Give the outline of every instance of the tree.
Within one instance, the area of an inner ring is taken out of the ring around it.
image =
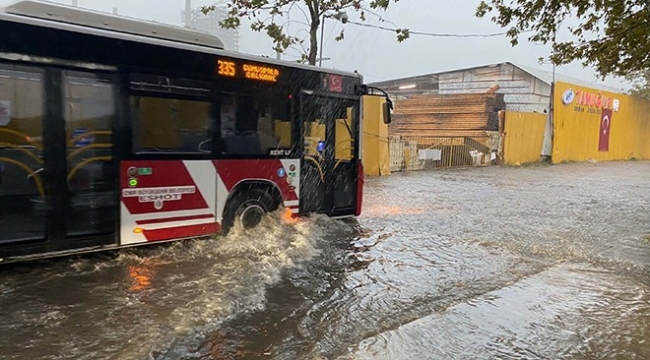
[[[649,100],[650,100],[650,70],[642,72],[636,72],[630,75],[626,76],[626,80],[628,80],[632,85],[630,92],[630,94]]]
[[[483,18],[489,13],[495,13],[491,20],[502,27],[510,27],[507,33],[513,46],[517,45],[521,33],[533,31],[528,40],[545,44],[552,43],[553,50],[549,60],[557,65],[567,64],[580,59],[584,66],[593,66],[602,77],[609,75],[627,76],[631,73],[650,70],[650,2],[646,0],[492,0],[483,0],[476,9],[476,17]],[[577,26],[566,26],[574,40],[557,42],[556,35],[561,29],[561,23],[566,20],[571,23],[577,20]]]
[[[400,0],[226,0],[228,8],[228,17],[219,24],[224,28],[238,28],[241,24],[241,18],[251,19],[251,29],[258,32],[263,31],[273,40],[273,50],[283,53],[291,46],[297,44],[303,44],[303,40],[298,37],[288,33],[285,26],[288,20],[283,25],[277,21],[288,17],[291,11],[297,10],[303,13],[307,21],[304,25],[308,26],[309,38],[309,49],[304,49],[302,60],[314,65],[316,64],[318,49],[318,33],[323,17],[341,17],[343,12],[350,10],[359,13],[361,20],[365,20],[368,13],[375,14],[373,10],[387,10],[390,4]],[[408,29],[396,29],[397,41],[403,41],[409,37]],[[215,6],[208,6],[201,9],[205,14],[215,10]],[[344,36],[343,30],[336,39],[341,41]]]

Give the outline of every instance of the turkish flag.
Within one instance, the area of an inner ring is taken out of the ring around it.
[[[599,139],[599,151],[604,152],[609,151],[609,144],[611,125],[613,113],[612,109],[603,109],[601,113],[601,117]]]
[[[329,91],[333,92],[337,92],[339,93],[343,91],[343,77],[339,75],[329,75],[328,81]]]

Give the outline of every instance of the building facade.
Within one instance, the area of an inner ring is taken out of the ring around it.
[[[193,9],[189,6],[185,7],[191,9],[189,12],[189,16],[187,16],[187,10],[183,10],[181,13],[181,17],[186,27],[188,27],[209,33],[216,36],[224,43],[225,49],[235,51],[239,51],[239,29],[226,29],[221,27],[219,23],[227,18],[228,14],[228,9],[223,6],[216,5],[215,10],[205,14],[199,9]]]
[[[542,151],[542,156],[550,156],[552,152],[553,124],[550,117],[551,109],[552,84],[559,81],[596,88],[603,91],[618,93],[622,90],[605,86],[593,84],[579,79],[556,73],[508,62],[500,63],[402,78],[375,83],[371,85],[383,88],[395,99],[406,98],[417,95],[435,94],[442,95],[474,94],[495,91],[503,96],[506,110],[521,112],[529,112],[547,114],[548,118],[544,143]]]

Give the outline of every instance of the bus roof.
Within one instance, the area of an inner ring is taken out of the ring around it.
[[[225,50],[223,43],[218,37],[208,33],[191,29],[149,21],[124,17],[47,1],[31,0],[18,0],[0,9],[0,20],[8,21],[56,29],[137,42],[233,57],[253,61],[261,61],[277,65],[327,73],[361,78],[360,74],[331,69],[326,69],[294,62],[261,57],[242,53]]]
[[[126,33],[170,40],[220,49],[224,48],[223,42],[217,37],[205,32],[149,21],[145,21],[81,8],[57,3],[29,0],[21,0],[12,3],[4,8],[4,12],[15,15],[43,19],[55,22],[66,23]]]

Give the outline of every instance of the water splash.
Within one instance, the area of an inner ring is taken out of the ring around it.
[[[247,231],[236,229],[227,237],[173,243],[165,245],[126,250],[112,255],[100,255],[52,262],[52,267],[41,267],[29,275],[19,274],[5,277],[0,285],[3,290],[2,304],[10,315],[0,327],[0,332],[15,331],[12,336],[4,337],[0,345],[12,354],[9,358],[37,357],[44,359],[59,359],[71,356],[80,359],[108,358],[123,359],[140,359],[152,357],[180,358],[189,354],[197,348],[207,333],[215,331],[227,319],[264,308],[267,288],[280,281],[284,272],[298,268],[320,254],[320,245],[325,243],[323,226],[339,226],[333,220],[316,217],[291,224],[280,222],[281,214],[271,214],[258,228]],[[29,338],[31,350],[27,350],[20,338]],[[33,275],[43,278],[33,282]],[[29,284],[23,277],[32,278]]]

